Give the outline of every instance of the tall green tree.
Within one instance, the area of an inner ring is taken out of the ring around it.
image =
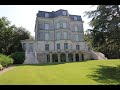
[[[92,20],[90,22],[90,27],[91,25],[93,29],[89,30],[91,29],[87,30],[90,32],[87,36],[86,34],[86,41],[88,41],[91,47],[98,51],[102,52],[109,58],[120,58],[120,9],[119,5],[98,5],[96,10],[92,11],[89,11],[84,14],[88,16],[88,18],[92,18]]]
[[[23,51],[22,46],[20,42],[20,40],[29,39],[31,37],[30,32],[28,32],[25,28],[21,27],[17,27],[14,25],[10,25],[10,21],[5,17],[1,17],[3,18],[0,18],[0,53],[2,53],[8,55],[9,55],[14,52],[19,51]]]

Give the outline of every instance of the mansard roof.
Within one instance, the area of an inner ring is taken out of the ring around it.
[[[50,12],[46,11],[37,11],[39,12],[35,15],[38,17],[45,17],[45,13],[48,13],[49,14],[49,18],[54,18],[58,16],[69,16],[73,21],[75,16],[76,18],[77,16],[77,21],[82,21],[82,19],[80,15],[73,15],[69,14],[67,10],[62,9],[58,9],[60,10]],[[66,15],[62,15],[64,14],[61,12],[66,11]]]

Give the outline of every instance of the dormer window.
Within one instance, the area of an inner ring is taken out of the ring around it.
[[[77,17],[75,15],[74,20],[77,20]]]
[[[49,17],[49,14],[47,13],[45,13],[45,17]]]
[[[62,14],[66,16],[67,12],[66,14],[66,11],[63,11]]]

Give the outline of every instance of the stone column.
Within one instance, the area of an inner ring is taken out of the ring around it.
[[[73,62],[76,62],[75,55],[75,53],[73,53]]]
[[[50,52],[50,63],[52,63],[52,54]]]
[[[58,55],[58,62],[62,62],[60,60],[60,53],[56,54]]]
[[[80,52],[79,55],[79,61],[82,61],[81,54]]]
[[[66,62],[70,62],[68,60],[68,53],[66,53]]]

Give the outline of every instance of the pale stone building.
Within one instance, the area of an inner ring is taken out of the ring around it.
[[[83,23],[81,16],[77,15],[73,15],[69,14],[67,10],[59,9],[61,10],[49,12],[43,11],[39,11],[36,16],[35,30],[35,40],[22,40],[21,42],[23,47],[25,51],[25,59],[24,64],[32,64],[43,63],[62,62],[71,62],[82,61],[86,60],[91,59],[91,54],[84,40],[84,36]]]

